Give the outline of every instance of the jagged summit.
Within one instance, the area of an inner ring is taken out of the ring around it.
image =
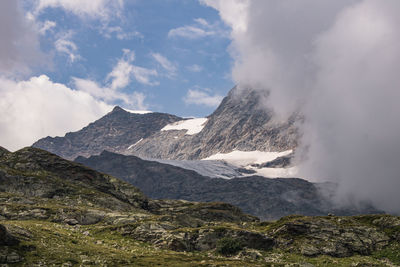
[[[234,87],[223,100],[217,109],[208,117],[204,126],[200,132],[194,135],[188,135],[185,130],[177,131],[178,130],[157,132],[140,142],[140,145],[135,146],[127,150],[124,154],[130,154],[148,158],[173,159],[203,159],[217,153],[226,153],[234,150],[247,151],[283,151],[295,148],[297,144],[298,135],[297,130],[294,124],[296,120],[295,114],[286,121],[275,121],[273,112],[260,104],[260,100],[268,97],[265,92],[248,89],[241,89]]]
[[[118,112],[123,112],[121,111],[126,112],[128,112],[119,106],[115,106],[111,112],[111,113]]]
[[[69,133],[63,137],[47,137],[36,142],[32,145],[47,150],[68,159],[73,159],[80,155],[87,156],[99,154],[102,150],[106,150],[122,154],[134,155],[146,158],[171,159],[203,159],[217,153],[226,153],[234,150],[247,151],[283,151],[295,148],[297,143],[297,131],[294,125],[296,117],[292,117],[287,121],[276,121],[272,112],[260,104],[260,100],[268,97],[265,92],[244,88],[234,87],[223,100],[217,109],[207,118],[188,120],[172,115],[163,113],[139,113],[131,112],[117,106],[108,114],[77,132]]]
[[[105,150],[117,152],[125,151],[140,140],[149,136],[155,132],[159,131],[167,124],[182,120],[182,118],[172,115],[164,113],[154,113],[138,114],[129,112],[116,105],[114,109],[103,117],[85,127],[81,130],[76,132],[68,133],[63,137],[48,137],[41,139],[33,144],[33,146],[44,149],[67,159],[73,159],[80,155],[85,156],[95,155]]]

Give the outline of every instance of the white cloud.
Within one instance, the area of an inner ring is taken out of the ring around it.
[[[164,69],[168,72],[168,76],[176,76],[177,68],[176,64],[171,62],[164,56],[158,53],[152,53],[151,55]]]
[[[136,109],[141,110],[145,110],[149,107],[144,102],[146,98],[144,94],[139,92],[134,92],[130,94],[125,93],[117,91],[115,89],[108,87],[102,87],[95,82],[91,80],[84,79],[73,77],[72,79],[77,90],[88,93],[95,98],[108,103],[114,103],[118,101],[122,101],[127,107]]]
[[[232,0],[228,1],[222,0],[200,0],[200,3],[207,5],[214,8],[219,11],[220,16],[224,21],[226,23],[231,27],[234,32],[245,32],[247,28],[248,21],[248,8],[251,0]]]
[[[130,108],[143,110],[149,107],[144,103],[145,99],[144,93],[134,92],[130,94],[122,92],[121,90],[127,87],[131,82],[131,78],[134,77],[138,82],[149,85],[154,85],[158,83],[150,80],[150,76],[158,75],[156,71],[136,66],[132,64],[135,59],[135,52],[128,49],[123,49],[123,56],[118,61],[110,73],[106,76],[106,83],[103,87],[96,82],[88,79],[84,79],[75,77],[72,79],[76,88],[81,91],[88,93],[97,99],[99,99],[108,103],[113,103],[121,101]]]
[[[186,26],[180,27],[173,29],[171,29],[168,34],[168,37],[182,37],[190,39],[194,39],[203,37],[213,35],[216,33],[212,31],[207,31],[203,29],[193,26],[188,26],[190,25]]]
[[[47,20],[41,25],[40,26],[39,32],[41,35],[45,35],[47,31],[51,31],[55,26],[56,28],[56,22]]]
[[[80,129],[94,120],[99,118],[113,108],[101,101],[97,100],[89,94],[85,92],[73,90],[62,84],[52,82],[47,76],[43,75],[38,77],[33,77],[25,81],[16,81],[2,77],[0,80],[0,114],[0,138],[1,142],[0,146],[4,146],[8,149],[15,150],[25,146],[29,146],[40,138],[47,136],[63,135],[68,131],[75,131]]]
[[[45,63],[45,58],[40,49],[39,36],[34,24],[30,22],[24,14],[23,10],[19,5],[19,1],[11,0],[1,0],[0,5],[0,73],[11,75],[15,75],[16,73],[25,74],[30,72],[30,67],[37,64],[41,64]]]
[[[338,198],[342,201],[349,198],[355,201],[370,201],[378,207],[390,212],[400,213],[398,189],[400,185],[398,160],[400,156],[400,127],[398,121],[400,110],[398,103],[400,82],[398,71],[400,67],[400,16],[400,2],[396,0],[350,0],[256,1],[244,1],[202,0],[202,2],[218,10],[222,19],[232,27],[232,44],[230,50],[235,60],[233,71],[233,77],[236,82],[242,85],[270,91],[269,103],[278,113],[286,115],[297,109],[301,110],[306,119],[305,124],[301,126],[303,147],[296,151],[307,152],[307,160],[301,164],[299,169],[303,177],[310,177],[316,180],[327,180],[339,182]]]
[[[194,20],[194,21],[203,26],[207,28],[211,28],[213,26],[211,25],[207,22],[208,21],[202,18],[197,18],[195,19]]]
[[[100,31],[100,32],[105,38],[109,39],[114,35],[119,40],[130,40],[134,38],[144,38],[142,34],[140,32],[136,31],[127,31],[123,30],[120,26],[113,26],[103,25],[103,26]]]
[[[110,87],[110,88],[114,90],[126,87],[130,82],[130,78],[133,71],[134,66],[130,63],[134,61],[134,59],[135,55],[133,51],[128,50],[124,50],[124,56],[118,61],[116,65],[111,72],[107,75],[107,79],[112,81]]]
[[[192,72],[201,72],[203,69],[203,67],[199,65],[195,64],[192,65],[188,66],[187,65],[187,69]]]
[[[182,26],[177,28],[171,29],[168,33],[168,37],[171,38],[178,37],[192,39],[196,39],[211,36],[225,37],[226,33],[219,23],[211,24],[202,18],[198,18],[194,20],[196,24]]]
[[[111,72],[107,76],[107,80],[109,81],[111,80],[110,88],[114,90],[126,87],[131,81],[132,75],[136,80],[137,82],[151,86],[160,84],[156,81],[152,81],[151,78],[154,76],[158,76],[158,72],[154,69],[150,69],[138,66],[132,64],[135,59],[135,55],[134,52],[128,49],[123,49],[123,58],[119,59],[117,63]]]
[[[152,86],[159,85],[159,82],[157,81],[151,81],[151,77],[155,76],[159,76],[158,75],[157,71],[153,69],[149,69],[137,66],[133,66],[132,72],[136,80],[141,83],[144,84]]]
[[[223,98],[223,96],[219,95],[211,95],[206,92],[198,90],[194,90],[190,89],[187,93],[183,100],[187,104],[203,105],[206,106],[211,107],[215,107],[219,105]]]
[[[124,4],[124,0],[92,0],[88,1],[76,0],[39,0],[36,4],[35,13],[36,15],[48,8],[61,8],[68,12],[72,13],[78,16],[83,19],[89,18],[94,19],[108,20],[114,17],[119,17]]]
[[[76,44],[71,40],[73,34],[71,31],[58,38],[54,43],[56,51],[57,51],[64,54],[68,56],[70,62],[72,63],[76,61],[77,60],[81,59],[81,57],[77,52],[78,48]]]

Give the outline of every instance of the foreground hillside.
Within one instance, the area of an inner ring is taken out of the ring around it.
[[[13,153],[0,148],[0,263],[11,266],[288,266],[350,266],[394,266],[400,263],[400,218],[387,215],[370,215],[351,217],[328,216],[322,217],[289,216],[274,222],[261,222],[255,217],[243,214],[237,207],[222,203],[204,203],[173,200],[150,200],[136,188],[111,176],[97,172],[82,165],[65,160],[39,149],[27,148]]]

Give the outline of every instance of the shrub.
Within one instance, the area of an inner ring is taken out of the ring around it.
[[[217,249],[215,250],[219,253],[223,255],[233,255],[235,254],[243,248],[243,246],[239,240],[228,237],[225,237],[218,240],[217,245]]]

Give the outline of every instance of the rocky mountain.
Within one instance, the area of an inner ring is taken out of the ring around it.
[[[234,150],[247,151],[285,151],[296,147],[298,134],[294,124],[298,119],[296,114],[284,121],[277,120],[272,111],[262,106],[260,99],[265,99],[267,95],[258,91],[247,89],[241,89],[234,87],[215,111],[204,120],[199,120],[199,132],[191,133],[190,130],[178,126],[185,120],[176,116],[161,113],[131,114],[118,107],[102,118],[77,132],[67,134],[63,137],[47,137],[36,142],[32,146],[46,150],[68,159],[73,159],[79,155],[84,156],[96,155],[105,150],[128,155],[135,155],[143,158],[172,159],[202,159],[217,153],[226,153]]]
[[[291,116],[288,120],[282,121],[277,120],[272,111],[261,105],[267,97],[266,93],[249,89],[234,87],[223,100],[217,109],[209,116],[202,129],[199,133],[192,135],[188,135],[186,130],[172,130],[156,132],[136,145],[121,153],[124,154],[129,154],[147,158],[174,159],[203,159],[217,153],[226,153],[234,150],[247,151],[283,151],[296,148],[298,133],[294,124],[298,118],[296,115]]]
[[[98,154],[104,150],[119,152],[124,151],[142,139],[144,139],[159,131],[166,125],[183,119],[176,116],[164,113],[153,113],[139,114],[129,112],[117,106],[109,113],[103,117],[87,126],[79,131],[68,133],[63,137],[48,137],[41,139],[33,144],[33,147],[40,148],[58,155],[67,159],[73,159],[80,155],[87,156]]]
[[[336,207],[325,195],[321,194],[321,189],[330,190],[331,184],[314,184],[302,179],[292,178],[273,179],[257,176],[251,176],[231,179],[211,178],[203,176],[193,171],[170,165],[152,161],[146,161],[134,156],[126,156],[105,151],[98,156],[92,156],[88,158],[78,157],[76,161],[99,171],[108,173],[138,187],[149,197],[159,199],[182,199],[192,201],[219,201],[229,203],[239,207],[245,212],[259,217],[263,219],[277,219],[284,216],[293,214],[314,215],[326,215],[330,213],[341,215],[349,215],[379,212],[367,204],[363,207]]]
[[[400,264],[400,217],[385,215],[368,215],[352,217],[329,216],[321,217],[289,216],[274,222],[261,222],[255,217],[244,214],[232,205],[219,202],[203,203],[178,200],[151,200],[133,186],[109,175],[95,171],[80,164],[71,162],[40,149],[28,148],[12,153],[0,147],[0,264],[8,266],[217,266],[347,266],[351,263],[355,266],[393,266]]]

